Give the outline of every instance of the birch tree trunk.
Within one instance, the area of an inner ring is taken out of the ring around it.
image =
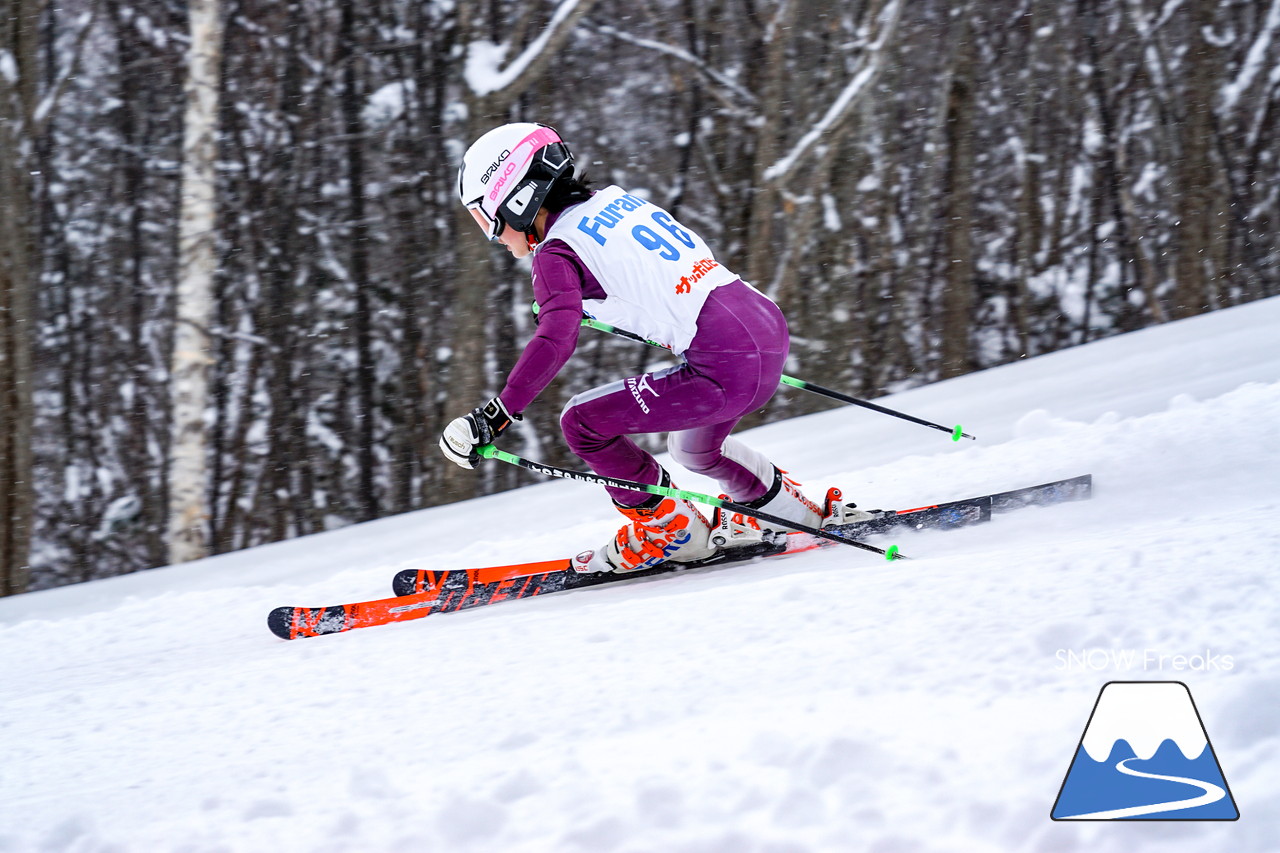
[[[218,0],[191,0],[189,7],[191,44],[188,55],[183,150],[181,214],[179,229],[179,279],[177,283],[176,320],[171,366],[172,436],[169,465],[169,561],[174,564],[206,557],[210,552],[208,520],[206,461],[208,381],[213,349],[209,328],[213,310],[213,286],[217,267],[215,222],[218,95],[222,32]]]

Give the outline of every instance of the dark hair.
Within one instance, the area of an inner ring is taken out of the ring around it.
[[[559,213],[569,207],[585,201],[592,195],[591,181],[584,176],[580,178],[572,176],[566,176],[555,181],[549,191],[543,203],[542,208],[553,214]]]

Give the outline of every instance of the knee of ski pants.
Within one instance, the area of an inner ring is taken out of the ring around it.
[[[678,465],[696,473],[703,473],[716,465],[722,457],[721,442],[713,439],[708,442],[703,435],[696,434],[693,430],[668,433],[667,439],[667,451]]]
[[[734,463],[745,472],[745,476],[753,478],[766,486],[773,481],[775,467],[771,460],[763,454],[743,444],[735,438],[727,435],[732,424],[727,424],[719,429],[695,430],[669,433],[667,443],[668,451],[675,462],[691,471],[709,475],[719,473],[727,462]]]

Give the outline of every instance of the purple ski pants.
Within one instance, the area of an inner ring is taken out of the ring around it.
[[[567,404],[560,421],[569,447],[598,474],[653,484],[661,482],[660,464],[628,436],[666,432],[672,457],[689,469],[717,480],[723,491],[736,501],[750,501],[763,495],[772,484],[762,456],[741,446],[736,459],[725,453],[725,440],[742,417],[764,405],[777,390],[790,344],[786,321],[776,304],[739,281],[714,290],[699,315],[698,332],[680,365],[614,382],[577,395]],[[606,487],[616,502],[635,507],[650,497],[644,493]]]

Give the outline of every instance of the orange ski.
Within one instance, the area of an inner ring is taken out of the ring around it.
[[[292,639],[344,632],[358,628],[422,618],[436,613],[451,612],[516,599],[699,568],[742,562],[759,557],[804,551],[833,544],[804,534],[790,534],[784,544],[761,544],[723,552],[705,560],[688,563],[665,562],[646,569],[625,573],[580,573],[572,567],[572,560],[564,559],[471,569],[405,571],[397,575],[395,585],[400,595],[393,598],[316,608],[300,607],[278,607],[269,614],[268,627],[278,638]]]

